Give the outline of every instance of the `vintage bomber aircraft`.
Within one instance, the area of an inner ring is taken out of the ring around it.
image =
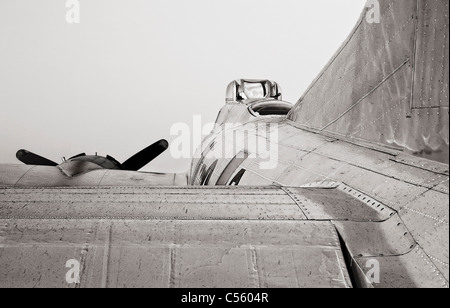
[[[228,86],[226,104],[220,112],[215,129],[202,145],[200,158],[194,159],[188,179],[179,175],[157,175],[133,171],[168,146],[163,142],[156,145],[132,164],[119,164],[114,159],[82,156],[73,158],[59,166],[27,151],[19,151],[18,159],[35,165],[0,165],[0,286],[5,287],[378,287],[449,287],[449,217],[448,0],[386,0],[379,1],[381,23],[373,23],[367,18],[370,8],[366,8],[350,36],[297,103],[293,106],[281,101],[281,90],[275,82],[239,79]],[[223,134],[227,129],[234,133],[265,140],[277,150],[277,155],[263,158],[249,142],[239,143],[235,157],[215,157],[211,152],[224,147]],[[268,130],[248,129],[249,125],[267,125]]]

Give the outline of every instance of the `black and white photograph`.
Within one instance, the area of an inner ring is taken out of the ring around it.
[[[373,288],[380,289],[449,289],[449,0],[0,0],[0,289],[100,289],[149,288],[154,299],[163,294],[166,304],[229,305],[241,304],[274,305],[297,298],[299,289]]]

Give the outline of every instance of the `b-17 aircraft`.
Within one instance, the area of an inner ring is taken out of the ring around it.
[[[449,288],[449,123],[448,0],[386,0],[380,2],[380,22],[369,22],[367,16],[371,8],[367,6],[349,37],[295,105],[283,101],[281,87],[274,81],[245,79],[233,81],[227,88],[226,101],[217,118],[215,128],[202,144],[188,174],[151,174],[137,171],[169,146],[162,140],[123,164],[109,157],[79,155],[59,165],[23,149],[17,155],[24,165],[0,165],[0,287],[152,287],[175,288],[191,287],[257,288],[348,287],[367,288]]]

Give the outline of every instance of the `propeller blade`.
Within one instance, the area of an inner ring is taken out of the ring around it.
[[[27,165],[51,166],[57,166],[58,164],[52,161],[33,153],[22,149],[23,150],[19,150],[16,154],[17,159]]]
[[[167,141],[163,139],[155,143],[143,150],[133,156],[127,160],[122,164],[123,169],[131,171],[137,171],[142,168],[168,149],[169,145]]]

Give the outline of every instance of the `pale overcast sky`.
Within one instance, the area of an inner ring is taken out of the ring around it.
[[[230,81],[240,78],[265,78],[277,81],[282,87],[285,100],[295,102],[341,45],[355,25],[365,5],[363,0],[97,0],[80,0],[80,24],[67,24],[66,19],[66,0],[0,0],[0,163],[18,163],[14,155],[18,149],[25,148],[58,162],[62,156],[68,157],[84,152],[88,154],[111,155],[121,162],[148,145],[162,138],[172,140],[170,129],[175,122],[192,123],[193,115],[201,115],[205,124],[214,121],[224,103],[226,87]],[[169,151],[146,167],[145,171],[185,171],[188,167],[187,160],[173,160]]]

